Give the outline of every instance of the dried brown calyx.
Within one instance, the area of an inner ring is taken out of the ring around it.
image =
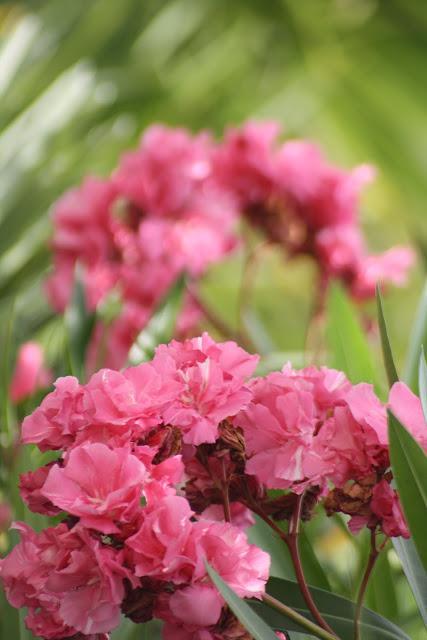
[[[158,597],[163,593],[172,593],[174,589],[173,583],[153,579],[145,577],[141,579],[141,587],[133,588],[127,581],[126,586],[126,594],[121,606],[122,613],[128,618],[136,623],[142,623],[147,622],[153,618],[153,613]]]

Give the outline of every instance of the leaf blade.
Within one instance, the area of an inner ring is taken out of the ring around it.
[[[420,515],[427,513],[427,456],[415,440],[391,412],[389,412],[389,435],[391,463],[401,502],[413,539],[421,560],[427,571],[427,541],[425,537],[425,523]]]
[[[380,289],[377,285],[376,290],[377,314],[381,340],[383,359],[389,385],[391,387],[394,383],[399,381],[399,377],[397,371],[394,361],[391,347],[388,334],[386,322],[383,309],[382,298]]]
[[[206,562],[206,569],[212,581],[229,606],[232,611],[242,624],[251,634],[255,640],[277,640],[277,637],[272,629],[254,612],[252,608],[236,595],[212,568]]]

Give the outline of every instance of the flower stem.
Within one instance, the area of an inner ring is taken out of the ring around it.
[[[370,537],[371,545],[370,552],[367,564],[359,589],[356,603],[356,607],[354,621],[354,640],[360,640],[360,620],[364,597],[367,589],[368,582],[380,551],[383,546],[379,549],[376,547],[375,528],[371,532],[371,539]]]
[[[323,640],[336,640],[336,636],[330,633],[306,618],[291,608],[287,606],[268,594],[264,594],[263,601],[269,606],[275,609],[317,637]]]
[[[272,520],[263,511],[252,499],[248,491],[248,499],[246,504],[250,509],[264,520],[286,544],[289,550],[294,568],[297,581],[301,592],[309,610],[320,627],[328,633],[328,638],[337,638],[336,634],[324,619],[320,613],[313,599],[305,578],[298,546],[298,537],[300,532],[301,514],[305,495],[304,493],[297,498],[293,514],[290,520],[288,533],[286,533]]]
[[[299,548],[298,540],[300,531],[301,513],[305,495],[304,493],[298,497],[295,506],[294,512],[290,520],[288,533],[284,539],[288,547],[294,567],[297,581],[304,599],[313,617],[320,626],[330,634],[328,635],[336,638],[336,634],[323,617],[319,611],[314,601],[308,586],[303,569]]]

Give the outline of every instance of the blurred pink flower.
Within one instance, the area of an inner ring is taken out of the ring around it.
[[[10,395],[13,403],[17,403],[32,395],[39,389],[49,386],[53,380],[53,376],[50,370],[44,366],[44,355],[42,347],[38,344],[34,342],[27,342],[20,347],[18,353],[14,372],[12,378],[10,388]]]

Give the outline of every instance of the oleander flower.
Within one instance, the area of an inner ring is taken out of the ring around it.
[[[79,445],[71,451],[63,467],[54,464],[50,469],[41,491],[42,495],[58,508],[80,518],[81,526],[95,529],[107,534],[120,531],[117,524],[127,524],[133,521],[138,513],[146,471],[141,461],[126,448],[111,449],[103,443],[93,443]]]
[[[123,565],[121,552],[103,546],[80,529],[69,530],[66,525],[61,524],[38,534],[22,523],[15,526],[20,531],[21,540],[5,559],[0,561],[0,574],[9,602],[18,607],[26,606],[28,610],[26,621],[28,628],[44,638],[53,639],[68,637],[79,632],[86,635],[107,633],[119,623],[120,605],[124,595],[123,579],[132,577]]]
[[[24,444],[36,444],[41,451],[64,449],[73,443],[77,432],[89,423],[83,407],[83,388],[75,377],[69,376],[56,379],[55,390],[46,396],[39,407],[30,415],[25,418],[22,425],[22,440]]]
[[[218,435],[218,425],[222,420],[235,413],[249,402],[251,393],[244,383],[254,370],[258,361],[258,356],[250,355],[233,342],[215,343],[205,332],[201,337],[181,342],[173,341],[168,345],[160,345],[157,349],[153,362],[153,366],[168,384],[179,385],[179,391],[173,400],[167,403],[162,412],[164,422],[177,426],[182,430],[184,442],[197,445],[206,442],[214,442]]]

